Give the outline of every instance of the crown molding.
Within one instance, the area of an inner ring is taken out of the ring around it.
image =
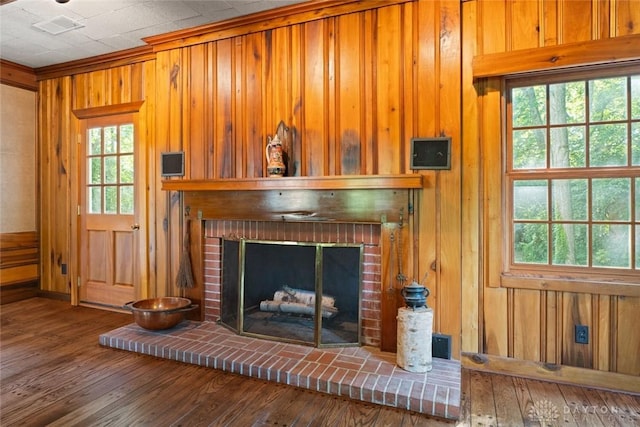
[[[155,59],[155,54],[151,46],[143,46],[78,60],[37,68],[35,70],[38,81],[94,71],[142,62]]]
[[[0,60],[0,83],[32,91],[38,91],[38,86],[35,70],[29,67],[1,59]]]

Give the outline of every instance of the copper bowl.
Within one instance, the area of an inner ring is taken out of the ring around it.
[[[198,305],[193,305],[189,299],[177,297],[162,297],[142,300],[125,304],[124,308],[131,310],[135,321],[140,327],[151,330],[160,330],[172,328],[184,320],[186,313],[198,307]]]

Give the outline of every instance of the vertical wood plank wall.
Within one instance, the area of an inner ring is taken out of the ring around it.
[[[463,273],[463,351],[480,352],[494,355],[636,375],[640,375],[640,330],[636,327],[640,298],[615,295],[596,295],[581,292],[579,283],[572,292],[544,291],[500,288],[500,274],[502,262],[501,203],[500,197],[502,156],[500,79],[486,79],[474,82],[471,75],[471,61],[474,55],[502,52],[622,36],[640,32],[640,6],[635,0],[585,1],[496,1],[470,0],[463,3],[463,110],[462,163],[465,167],[462,177],[463,220],[462,225]],[[589,345],[574,344],[574,324],[588,325],[591,333]],[[465,319],[468,307],[476,318]],[[473,312],[474,301],[478,301],[479,312]],[[479,327],[469,327],[470,322]]]
[[[144,100],[149,187],[147,232],[149,237],[149,296],[176,293],[172,283],[177,270],[181,243],[181,206],[178,194],[160,191],[159,157],[161,152],[183,150],[187,153],[186,179],[265,177],[264,147],[282,119],[289,128],[294,140],[291,154],[294,165],[293,174],[307,176],[365,174],[409,173],[410,137],[447,135],[453,137],[454,157],[452,171],[425,172],[431,185],[423,190],[416,214],[421,217],[419,229],[405,238],[412,241],[419,258],[406,274],[419,280],[430,271],[426,284],[432,291],[428,302],[437,312],[436,331],[452,335],[454,355],[460,352],[460,207],[460,105],[460,3],[456,0],[373,3],[373,8],[230,37],[188,46],[159,50],[152,61],[40,81],[40,98],[43,201],[43,288],[47,291],[69,293],[78,273],[72,269],[66,277],[61,274],[60,263],[76,264],[75,242],[68,231],[75,226],[78,188],[76,183],[78,123],[71,110]],[[452,198],[442,203],[441,193]],[[440,229],[444,229],[448,237],[442,239]]]
[[[183,47],[175,45],[157,51],[154,60],[40,81],[43,289],[67,294],[77,272],[62,277],[59,263],[75,264],[75,245],[68,231],[75,221],[77,157],[76,146],[78,124],[71,109],[144,100],[145,151],[148,165],[147,224],[150,296],[173,293],[181,243],[181,206],[178,194],[160,191],[159,157],[162,151],[186,150],[186,179],[265,177],[264,146],[282,119],[289,128],[294,141],[291,154],[294,175],[311,176],[359,174],[423,173],[428,184],[418,197],[412,240],[414,261],[406,275],[419,280],[428,272],[429,304],[435,311],[434,331],[452,335],[454,358],[467,351],[578,366],[578,360],[589,360],[585,365],[599,370],[638,374],[640,361],[628,352],[638,347],[640,331],[633,329],[633,314],[640,306],[636,299],[615,296],[505,289],[487,286],[499,279],[501,261],[496,239],[500,236],[500,119],[500,80],[473,81],[470,62],[475,54],[487,53],[618,36],[640,30],[640,17],[633,0],[553,1],[415,0],[349,13],[233,35]],[[409,167],[410,137],[452,136],[452,170],[412,172]],[[578,320],[597,332],[587,352],[570,347],[567,328]]]

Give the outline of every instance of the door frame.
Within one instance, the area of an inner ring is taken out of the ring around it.
[[[137,101],[128,103],[107,106],[73,110],[76,119],[76,133],[75,168],[77,179],[73,180],[72,197],[70,201],[71,217],[76,217],[71,222],[70,245],[72,251],[70,274],[70,292],[71,304],[75,306],[80,305],[80,284],[81,259],[79,255],[83,245],[81,238],[81,227],[83,208],[80,203],[82,199],[80,192],[86,190],[80,186],[82,166],[85,156],[81,149],[86,138],[87,120],[102,117],[128,114],[132,114],[135,132],[138,137],[135,155],[135,181],[136,185],[134,222],[139,225],[134,249],[135,253],[137,275],[134,287],[134,294],[136,299],[148,298],[149,292],[149,268],[150,264],[149,241],[148,195],[149,183],[147,170],[148,160],[145,137],[146,127],[141,119],[144,101]]]

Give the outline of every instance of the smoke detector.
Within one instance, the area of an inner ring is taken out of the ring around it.
[[[53,35],[57,35],[62,33],[68,31],[84,27],[84,25],[66,16],[60,15],[49,20],[43,21],[33,24],[33,26],[41,30]]]

